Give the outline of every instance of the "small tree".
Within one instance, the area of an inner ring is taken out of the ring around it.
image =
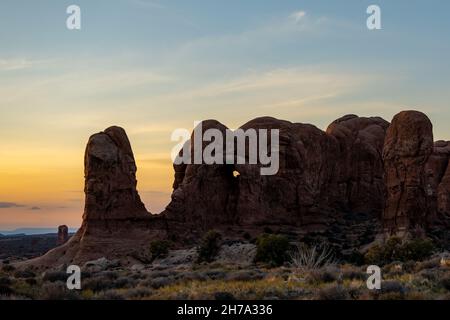
[[[219,252],[221,246],[220,242],[222,238],[220,234],[213,230],[211,230],[206,233],[201,242],[200,245],[197,249],[198,255],[198,262],[212,262]]]
[[[264,234],[259,236],[257,240],[257,251],[255,259],[256,262],[264,262],[269,264],[273,266],[280,266],[286,261],[288,257],[287,252],[289,248],[289,241],[285,236],[272,234]]]
[[[155,240],[150,243],[150,249],[151,259],[154,260],[159,258],[163,258],[167,256],[170,248],[172,244],[168,241],[164,240]]]
[[[394,261],[404,261],[412,260],[416,261],[425,259],[431,255],[435,249],[434,245],[429,239],[418,239],[403,241],[395,236],[386,241],[386,243],[378,245],[378,244],[369,249],[365,256],[365,262],[382,265],[390,263]]]

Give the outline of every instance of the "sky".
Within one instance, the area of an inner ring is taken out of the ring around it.
[[[0,230],[28,227],[56,227],[62,223],[76,228],[81,224],[84,196],[83,158],[85,146],[89,136],[112,125],[123,126],[129,135],[138,165],[138,188],[148,210],[153,213],[160,213],[169,202],[173,177],[170,153],[176,143],[169,140],[175,128],[191,129],[196,120],[215,119],[234,129],[256,117],[271,116],[295,122],[312,123],[323,130],[334,120],[346,114],[383,117],[389,121],[401,110],[414,109],[425,112],[434,124],[435,140],[450,140],[450,40],[450,2],[446,0],[406,0],[384,1],[346,0],[335,1],[185,0],[162,1],[152,0],[70,0],[1,0],[0,5]],[[375,3],[381,8],[382,30],[368,30],[366,8]],[[68,30],[66,8],[74,3],[81,8],[81,30]]]

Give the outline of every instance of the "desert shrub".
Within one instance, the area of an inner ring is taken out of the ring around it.
[[[406,301],[407,300],[429,300],[429,299],[426,294],[422,292],[414,291],[415,292],[410,292],[404,297]]]
[[[107,290],[107,291],[99,293],[96,297],[97,300],[125,300],[125,297],[121,294],[115,290]]]
[[[56,282],[60,281],[64,282],[67,280],[68,276],[69,275],[65,272],[61,271],[48,271],[44,273],[43,278],[44,281],[52,282]]]
[[[94,292],[98,292],[107,290],[113,288],[113,282],[109,279],[102,277],[93,277],[82,282],[82,285],[83,289],[87,290],[91,290]]]
[[[318,300],[345,300],[350,299],[350,296],[347,290],[343,286],[339,285],[333,285],[320,289],[317,296]]]
[[[147,288],[137,287],[138,288],[131,289],[124,292],[125,299],[140,299],[151,296],[153,292],[152,290]]]
[[[288,256],[289,242],[285,236],[272,234],[264,234],[259,236],[257,240],[257,250],[255,258],[255,262],[262,262],[270,264],[272,266],[279,266],[288,260]]]
[[[131,279],[137,280],[141,280],[146,278],[146,274],[139,272],[135,273],[132,273],[130,276]]]
[[[159,278],[152,279],[149,284],[154,289],[158,289],[169,285],[172,284],[173,280],[172,278],[163,277],[159,277]]]
[[[97,275],[95,276],[103,278],[110,280],[116,280],[118,278],[119,274],[117,272],[113,271],[104,271],[97,273]]]
[[[381,294],[394,293],[398,295],[404,296],[406,292],[406,289],[402,283],[398,281],[394,280],[389,280],[391,281],[383,281],[381,284]]]
[[[434,258],[417,263],[414,269],[415,272],[428,269],[440,268],[440,259],[441,258],[437,257],[435,258]]]
[[[34,278],[29,278],[25,279],[25,281],[28,285],[33,286],[37,285],[37,280]]]
[[[427,239],[415,239],[405,243],[401,248],[400,257],[405,261],[411,260],[416,261],[420,261],[425,259],[432,255],[435,249],[435,247],[432,241]]]
[[[227,274],[225,271],[218,269],[214,269],[210,270],[206,270],[204,274],[209,278],[213,280],[221,280],[226,278]]]
[[[403,265],[403,267],[402,265],[404,271],[410,273],[415,271],[416,267],[416,263],[417,262],[409,260],[411,261],[406,261]]]
[[[397,292],[390,292],[386,293],[382,293],[378,295],[378,299],[381,300],[390,300],[394,301],[403,300],[405,299],[405,295],[403,293]]]
[[[12,288],[7,285],[3,284],[0,284],[0,296],[9,296],[13,294],[14,292]]]
[[[65,283],[61,282],[56,282],[54,283],[47,283],[43,285],[41,294],[40,294],[39,298],[45,300],[78,300],[81,298],[80,297],[77,292],[78,291],[70,290],[67,288]]]
[[[12,265],[8,264],[4,264],[2,267],[2,271],[7,272],[11,272],[15,270],[15,267]]]
[[[385,244],[379,244],[375,245],[369,249],[365,256],[366,263],[372,264],[383,265],[391,262],[398,259],[400,250],[402,243],[401,238],[393,237],[387,240]]]
[[[367,278],[367,274],[357,269],[352,268],[348,269],[344,269],[342,272],[342,277],[343,279],[354,280],[366,280]]]
[[[211,230],[204,236],[201,242],[199,247],[197,248],[198,254],[198,262],[212,262],[219,252],[220,248],[220,243],[222,238],[219,232]]]
[[[372,246],[366,253],[364,257],[365,262],[368,264],[375,264],[379,265],[384,264],[384,259],[385,259],[384,255],[384,251],[381,245],[375,244],[377,245]]]
[[[165,277],[169,277],[169,276],[173,275],[172,272],[161,270],[163,271],[152,271],[147,274],[148,277],[151,278]]]
[[[394,262],[384,265],[382,269],[383,273],[383,274],[387,275],[391,277],[399,276],[403,274],[404,273],[403,268],[403,263],[399,261],[394,261]]]
[[[263,279],[265,276],[264,272],[249,270],[237,270],[239,271],[232,272],[227,275],[225,279],[225,280],[230,281],[251,281]]]
[[[237,299],[231,293],[227,292],[217,292],[214,294],[214,298],[215,300],[224,301],[232,301]]]
[[[8,286],[12,284],[12,280],[8,277],[0,277],[0,285],[3,285]]]
[[[127,277],[120,277],[112,283],[112,286],[115,288],[130,288],[136,286],[138,282],[137,280]]]
[[[308,275],[307,279],[309,283],[314,284],[326,283],[330,283],[338,280],[339,276],[339,270],[338,270],[334,268],[325,268],[323,269],[311,270]]]
[[[446,275],[445,277],[440,280],[440,285],[445,289],[450,291],[450,275]]]
[[[364,263],[364,254],[358,251],[359,250],[354,250],[349,254],[343,255],[343,260],[353,265],[362,266]]]
[[[164,240],[155,240],[150,243],[150,252],[152,260],[158,259],[159,258],[163,258],[167,256],[169,252],[169,250],[171,246],[171,242]]]
[[[273,234],[273,230],[269,227],[265,226],[267,227],[264,227],[263,232],[267,234]]]
[[[334,254],[332,250],[326,246],[309,246],[302,244],[297,246],[289,253],[290,261],[290,266],[298,269],[305,270],[312,270],[320,268],[329,266],[335,264],[334,258]]]
[[[207,273],[193,272],[182,272],[177,276],[177,280],[184,281],[184,282],[193,281],[205,281],[209,279],[209,277],[205,274]],[[224,274],[223,277],[225,276]]]
[[[424,269],[418,273],[420,276],[420,278],[435,282],[441,277],[441,274],[435,270],[433,269]]]
[[[411,260],[415,261],[419,261],[431,256],[435,248],[432,242],[427,239],[416,239],[407,241],[403,241],[396,237],[391,237],[385,244],[379,245],[375,245],[369,249],[365,256],[365,263],[383,265],[395,261],[407,261]]]
[[[34,278],[36,276],[35,273],[29,270],[19,270],[15,272],[14,275],[15,278],[19,278],[23,279]]]

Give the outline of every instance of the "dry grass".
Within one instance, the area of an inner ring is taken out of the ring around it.
[[[200,282],[201,281],[194,281],[182,284],[173,285],[162,288],[155,293],[146,298],[160,300],[185,298],[186,299],[213,299],[216,293],[221,292],[226,292],[231,294],[237,299],[249,300],[254,299],[262,299],[268,297],[286,298],[290,295],[300,295],[305,292],[305,284],[301,282],[287,281],[278,277],[274,277],[263,280],[249,281],[226,281],[222,280],[214,281],[213,280]]]

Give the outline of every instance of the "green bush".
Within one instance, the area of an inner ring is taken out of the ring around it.
[[[66,282],[69,276],[66,272],[62,271],[48,271],[43,274],[43,281],[48,282],[56,282],[60,281],[62,282]]]
[[[320,300],[346,300],[350,299],[350,296],[348,290],[344,287],[340,285],[333,285],[319,289],[317,299]]]
[[[0,284],[0,296],[8,296],[13,294],[14,292],[14,290],[9,287],[10,286]]]
[[[163,240],[155,240],[150,243],[150,251],[152,260],[165,257],[168,255],[170,247],[171,247],[171,242]]]
[[[411,260],[416,261],[420,261],[425,259],[432,255],[435,249],[435,247],[432,241],[425,239],[415,239],[408,242],[403,245],[401,254],[403,255],[403,260],[406,261]]]
[[[288,258],[289,241],[285,236],[272,234],[264,234],[259,236],[257,240],[257,251],[255,259],[256,262],[264,262],[269,264],[273,266],[279,266],[286,262]]]
[[[15,278],[20,278],[24,279],[33,278],[37,275],[35,273],[29,270],[19,270],[15,272],[14,275]]]
[[[400,261],[404,262],[412,260],[415,261],[420,261],[432,255],[435,248],[432,242],[427,239],[416,239],[407,241],[403,241],[396,237],[391,237],[385,244],[379,245],[375,245],[371,248],[368,251],[365,255],[365,263],[382,265],[390,263],[394,261]]]
[[[11,272],[15,270],[15,267],[13,265],[5,264],[2,267],[2,271],[6,272],[8,272],[6,273]]]
[[[366,263],[371,264],[382,265],[387,264],[393,261],[399,261],[399,252],[401,251],[402,241],[398,237],[393,237],[389,239],[383,244],[377,244],[370,248],[365,255],[365,259]]]
[[[446,289],[448,291],[450,291],[450,274],[441,279],[440,283],[442,287]]]
[[[198,262],[212,262],[219,252],[220,248],[220,243],[222,238],[219,232],[211,230],[204,236],[201,242],[199,247],[197,248],[198,254]]]

